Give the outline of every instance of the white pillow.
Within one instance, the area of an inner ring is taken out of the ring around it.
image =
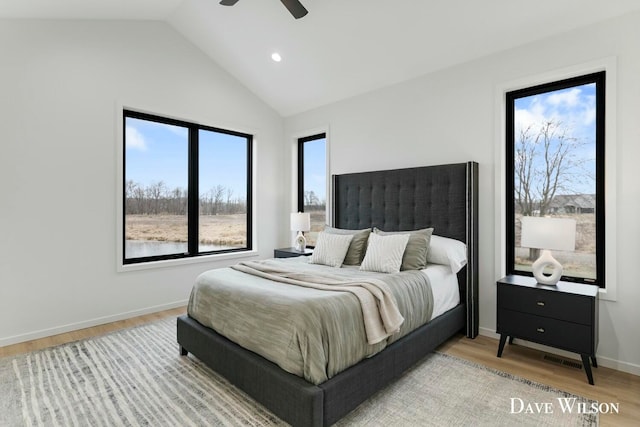
[[[400,271],[404,252],[410,236],[409,234],[403,234],[381,235],[372,233],[369,237],[367,249],[360,270],[388,273],[396,273]]]
[[[465,243],[457,240],[436,235],[432,235],[431,237],[429,249],[427,255],[427,262],[433,264],[438,264],[450,266],[452,272],[456,273],[466,265],[467,261],[467,251]]]
[[[348,235],[332,234],[324,232],[320,232],[318,235],[313,253],[309,263],[326,265],[334,267],[341,267],[341,266],[349,248],[353,235]]]

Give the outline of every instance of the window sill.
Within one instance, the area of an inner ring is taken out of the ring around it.
[[[615,302],[617,301],[617,298],[613,286],[608,286],[608,288],[603,289],[602,287],[599,291],[599,299],[601,300]]]
[[[167,260],[155,261],[132,264],[122,264],[120,261],[117,268],[117,272],[125,272],[147,270],[170,267],[209,262],[209,263],[213,262],[240,259],[255,257],[259,255],[258,250],[248,250],[250,251],[228,253],[207,255],[194,257]]]

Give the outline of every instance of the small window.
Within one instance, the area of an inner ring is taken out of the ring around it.
[[[125,264],[189,257],[217,253],[251,250],[251,166],[252,136],[240,133],[132,111],[123,110],[124,127],[124,237],[123,260]]]
[[[605,288],[605,209],[604,181],[605,149],[604,133],[605,111],[605,72],[596,73],[513,91],[506,94],[507,186],[506,190],[507,246],[507,274],[531,275],[531,263],[537,258],[539,250],[520,247],[521,221],[522,216],[538,216],[572,218],[576,223],[575,251],[553,251],[553,255],[564,267],[562,280],[593,284]]]
[[[305,234],[307,241],[307,246],[314,247],[316,242],[318,233],[323,230],[327,221],[326,214],[327,188],[326,165],[326,134],[323,133],[303,138],[298,139],[298,211],[303,212],[309,212],[311,220],[311,230]]]

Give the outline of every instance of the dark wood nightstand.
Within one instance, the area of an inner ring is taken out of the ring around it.
[[[280,248],[274,250],[274,258],[284,258],[304,256],[309,256],[313,254],[313,249],[309,248],[305,248],[304,252],[299,251],[293,247],[286,248]]]
[[[517,276],[507,276],[497,281],[497,333],[501,334],[497,357],[501,357],[507,338],[512,345],[514,337],[580,354],[589,384],[594,385],[591,365],[597,368],[596,353],[598,342],[598,286],[561,282],[555,286],[539,285],[533,277]]]

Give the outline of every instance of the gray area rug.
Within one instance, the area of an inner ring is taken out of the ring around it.
[[[175,318],[162,321],[90,339],[18,356],[0,359],[0,426],[280,426],[287,425],[190,355],[181,358],[176,340]],[[371,398],[338,423],[339,427],[350,426],[591,426],[599,424],[597,415],[576,413],[579,402],[589,407],[590,400],[521,379],[443,354],[431,354],[397,381]],[[526,413],[526,404],[551,403],[553,414]],[[567,406],[572,404],[573,412],[562,411],[563,403]]]

